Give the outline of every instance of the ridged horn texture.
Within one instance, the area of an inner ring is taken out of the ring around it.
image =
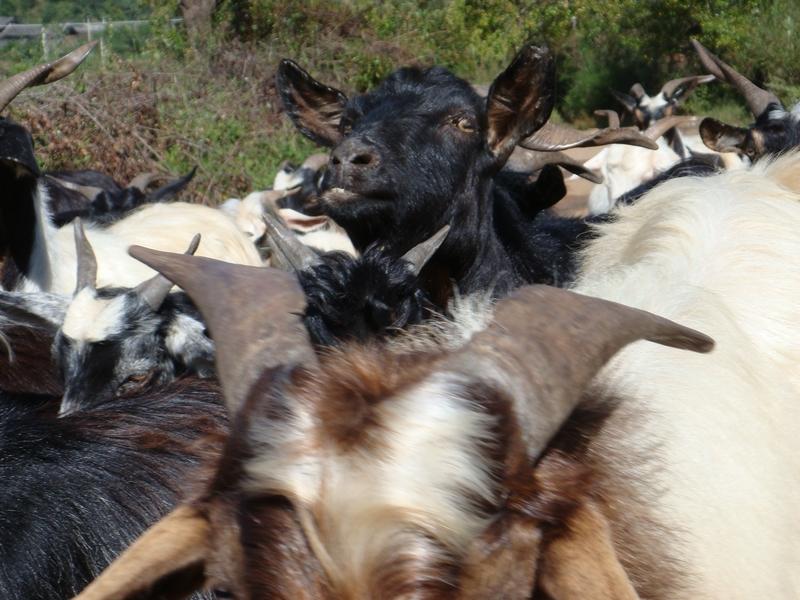
[[[97,261],[91,245],[86,237],[82,222],[80,218],[76,218],[73,225],[76,250],[77,274],[77,281],[75,291],[76,294],[87,287],[92,290],[96,289],[97,273]]]
[[[756,118],[760,116],[770,104],[775,103],[782,107],[782,104],[776,95],[757,86],[748,79],[722,61],[696,40],[690,40],[702,64],[712,75],[733,85],[745,100],[751,112]]]
[[[547,123],[532,135],[521,141],[518,145],[531,150],[548,152],[580,147],[591,147],[612,144],[624,144],[656,149],[657,145],[649,138],[637,129],[633,127],[580,130],[563,125]]]
[[[321,258],[312,248],[302,243],[296,234],[287,226],[283,220],[272,211],[271,207],[266,207],[263,216],[266,226],[268,244],[272,251],[273,266],[284,270],[295,271],[304,270],[321,263]]]
[[[134,288],[134,292],[155,312],[159,310],[174,284],[168,279],[162,275],[158,274],[152,278],[143,282]],[[194,255],[199,246],[201,235],[197,233],[192,239],[184,255]]]
[[[450,225],[445,225],[428,239],[415,246],[401,257],[410,264],[414,273],[418,275],[427,263],[432,257],[447,237],[450,229]]]
[[[655,121],[643,134],[652,140],[656,140],[673,128],[693,124],[698,125],[700,120],[698,117],[692,116],[671,116]]]
[[[589,169],[581,162],[561,152],[541,152],[529,150],[518,146],[511,155],[507,164],[513,170],[532,173],[540,170],[550,164],[556,165],[593,183],[602,183],[604,179],[599,172]]]
[[[65,77],[75,70],[88,55],[98,42],[94,41],[83,45],[56,61],[40,65],[22,73],[13,76],[0,83],[0,112],[22,91],[29,87],[51,83]]]
[[[203,315],[215,343],[217,371],[222,384],[228,410],[235,416],[254,384],[265,370],[282,365],[314,365],[316,358],[302,319],[306,304],[305,296],[294,274],[270,268],[260,268],[238,265],[201,257],[188,256],[132,246],[129,250],[130,255],[164,275],[188,294]]]
[[[713,340],[704,334],[650,313],[619,304],[544,285],[536,285],[522,288],[497,304],[493,322],[487,329],[476,335],[465,348],[448,359],[448,367],[469,379],[478,378],[503,391],[511,400],[530,457],[536,457],[579,403],[590,381],[611,357],[629,343],[642,339],[677,348],[708,353],[714,346]]]

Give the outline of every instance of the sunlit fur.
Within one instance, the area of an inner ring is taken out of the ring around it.
[[[197,255],[209,257],[246,265],[260,266],[262,262],[255,247],[228,217],[215,209],[199,205],[176,203],[148,205],[106,228],[86,226],[86,235],[98,259],[98,286],[118,286],[133,287],[156,273],[128,255],[126,249],[132,244],[179,253],[184,252],[194,234],[200,233],[202,237]],[[16,288],[31,291],[42,290],[68,294],[74,291],[76,278],[75,243],[72,226],[57,228],[51,223],[45,208],[47,201],[44,186],[39,184],[34,201],[37,222],[30,269]]]
[[[703,178],[688,177],[665,182],[632,206],[620,208],[616,220],[600,227],[600,236],[588,246],[576,290],[645,309],[703,330],[718,342],[715,351],[706,358],[639,343],[621,352],[600,375],[597,385],[626,399],[591,443],[590,455],[608,472],[608,488],[638,478],[657,491],[656,512],[680,540],[676,551],[689,575],[689,588],[678,598],[797,598],[800,590],[800,449],[796,430],[800,417],[800,303],[800,265],[795,257],[800,253],[799,154],[793,154],[770,162],[760,162],[752,169]],[[616,534],[622,542],[635,532],[627,524],[635,522],[636,502],[629,499],[616,509]],[[624,463],[627,458],[648,453],[657,458],[657,468],[639,472]],[[650,568],[634,552],[624,558],[631,572],[638,575]],[[635,429],[630,426],[631,415],[645,415]]]

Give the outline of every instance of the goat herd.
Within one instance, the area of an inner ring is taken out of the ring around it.
[[[40,172],[28,130],[0,118],[0,234],[4,290],[0,298],[0,597],[12,599],[132,599],[203,598],[274,599],[800,599],[800,259],[800,110],[792,111],[693,41],[708,75],[671,81],[652,98],[638,85],[618,96],[638,126],[621,127],[616,113],[607,110],[608,128],[581,131],[548,122],[555,100],[555,60],[546,47],[525,46],[489,87],[473,86],[442,68],[401,68],[368,93],[351,97],[317,81],[290,59],[280,63],[276,82],[286,113],[302,133],[331,152],[278,172],[273,189],[212,207],[166,201],[188,182],[192,173],[153,191],[147,176],[123,187],[99,172]],[[707,117],[690,129],[674,109],[695,86],[717,79],[737,87],[753,112],[755,125],[739,129]],[[64,58],[0,82],[0,111],[26,87],[50,83],[71,73],[92,49],[89,43]],[[574,182],[560,168],[595,182],[589,216],[567,217],[550,210]],[[570,154],[570,148],[608,145],[586,165]]]

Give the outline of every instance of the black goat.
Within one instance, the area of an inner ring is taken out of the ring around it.
[[[227,428],[218,385],[210,380],[185,379],[143,394],[121,399],[95,410],[57,418],[58,397],[16,395],[0,392],[0,528],[0,597],[11,599],[62,600],[76,595],[150,525],[169,512],[184,494],[187,477],[190,481],[204,462],[215,458]]]
[[[343,93],[317,82],[292,61],[282,60],[276,80],[285,108],[299,130],[317,143],[333,148],[323,183],[322,210],[345,229],[359,251],[379,240],[389,256],[398,256],[448,223],[452,227],[448,238],[423,272],[424,285],[436,299],[445,296],[453,280],[464,293],[492,288],[498,296],[526,282],[561,284],[571,280],[575,270],[575,255],[589,229],[585,221],[554,217],[542,211],[535,201],[521,200],[499,174],[517,145],[555,151],[577,145],[591,145],[587,140],[565,142],[564,130],[546,125],[555,100],[555,65],[549,49],[526,46],[492,85],[485,100],[468,83],[443,68],[403,68],[389,75],[375,90],[348,100]],[[543,181],[544,189],[554,189],[551,176]],[[542,205],[552,203],[553,193],[549,191]],[[652,142],[638,140],[634,143],[652,146]]]

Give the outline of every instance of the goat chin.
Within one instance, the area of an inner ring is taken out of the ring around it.
[[[86,235],[98,260],[98,286],[132,287],[153,276],[155,272],[127,254],[129,245],[136,244],[150,248],[179,253],[184,252],[192,237],[198,233],[202,235],[197,255],[257,267],[263,264],[254,245],[225,214],[218,210],[200,205],[176,202],[163,204],[151,204],[106,228],[85,224]],[[39,184],[35,205],[37,213],[37,228],[30,271],[19,289],[26,291],[47,291],[66,294],[74,292],[77,270],[73,228],[69,226],[57,228],[52,225],[44,207],[47,201],[45,188]]]
[[[648,483],[646,493],[663,490],[654,502],[659,521],[677,534],[677,551],[690,581],[685,598],[797,598],[800,593],[800,447],[796,430],[800,417],[800,330],[800,266],[794,258],[800,253],[800,177],[800,153],[755,165],[752,169],[705,178],[688,177],[665,182],[631,206],[621,207],[615,222],[599,226],[600,234],[585,250],[583,271],[575,290],[648,310],[706,332],[718,342],[714,353],[701,357],[649,344],[636,344],[621,352],[595,380],[600,389],[624,400],[591,443],[590,455],[604,458],[611,490],[637,479]],[[636,519],[627,501],[612,518],[622,548],[632,548],[624,539],[632,531],[623,525]],[[631,470],[631,456],[656,455],[656,465],[642,466],[638,477]],[[631,551],[624,559],[633,575],[643,572],[642,555]]]

